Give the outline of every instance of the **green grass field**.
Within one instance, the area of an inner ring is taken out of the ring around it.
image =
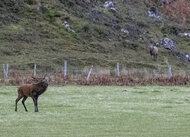
[[[0,137],[55,137],[59,136],[72,137],[101,137],[105,136],[110,137],[190,137],[190,87],[161,87],[157,86],[151,87],[152,86],[142,87],[139,86],[135,87],[119,87],[115,86],[111,87],[102,86],[75,86],[53,87],[49,87],[47,91],[39,97],[39,113],[35,113],[34,110],[32,99],[30,98],[25,102],[29,112],[25,112],[21,102],[18,103],[18,112],[14,111],[15,100],[17,95],[16,87],[0,86]]]

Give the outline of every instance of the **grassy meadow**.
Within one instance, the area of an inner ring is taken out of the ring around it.
[[[45,93],[39,97],[39,113],[35,113],[33,103],[31,98],[27,98],[26,105],[29,112],[25,112],[21,102],[18,103],[18,112],[14,111],[15,100],[17,96],[17,87],[9,86],[0,86],[0,137],[56,137],[60,136],[71,137],[105,137],[103,136],[112,137],[190,137],[190,87],[179,87],[141,86],[132,87],[106,86],[75,86],[53,87],[49,87]]]

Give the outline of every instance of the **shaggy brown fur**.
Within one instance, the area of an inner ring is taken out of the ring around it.
[[[155,61],[157,61],[158,52],[158,48],[156,46],[150,45],[149,50],[151,56],[153,56]]]
[[[23,98],[22,103],[25,109],[26,112],[27,110],[27,109],[24,102],[25,102],[28,97],[31,97],[33,100],[35,108],[35,112],[38,112],[38,98],[41,94],[45,92],[48,86],[48,82],[46,78],[45,77],[43,78],[38,78],[32,77],[34,81],[38,82],[37,83],[31,84],[27,84],[23,85],[18,88],[18,97],[15,102],[15,111],[17,111],[17,104],[20,99]]]

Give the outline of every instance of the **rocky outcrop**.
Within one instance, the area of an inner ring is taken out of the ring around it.
[[[165,4],[169,4],[177,0],[159,0],[160,3]]]
[[[154,17],[153,18],[161,20],[162,18],[161,14],[158,10],[158,9],[154,7],[150,7],[152,8],[149,8],[148,13],[149,18],[150,17]]]
[[[161,39],[156,42],[156,46],[161,47],[162,47],[171,51],[172,55],[179,59],[183,61],[190,61],[190,57],[189,54],[186,54],[182,52],[178,49],[177,48],[177,47],[173,40],[169,38],[163,38]]]
[[[181,37],[190,37],[190,33],[179,33],[178,35]]]
[[[156,46],[160,47],[158,46],[163,47],[166,49],[173,50],[177,49],[176,48],[176,46],[173,40],[169,38],[163,38],[161,39],[156,42]]]
[[[104,7],[107,9],[114,11],[116,11],[115,4],[111,1],[107,1],[104,3]]]

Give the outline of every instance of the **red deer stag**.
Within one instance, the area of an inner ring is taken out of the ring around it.
[[[150,45],[149,48],[150,55],[153,56],[155,61],[157,61],[158,52],[158,48],[156,46]]]
[[[32,77],[34,82],[36,83],[30,84],[25,84],[19,87],[18,90],[18,97],[15,102],[15,111],[17,111],[17,104],[19,100],[23,98],[22,103],[25,109],[25,111],[28,111],[26,107],[24,102],[25,102],[28,97],[31,97],[33,100],[35,108],[35,112],[38,112],[38,98],[41,94],[45,92],[48,86],[48,81],[46,76],[42,77],[44,78],[40,78]]]

